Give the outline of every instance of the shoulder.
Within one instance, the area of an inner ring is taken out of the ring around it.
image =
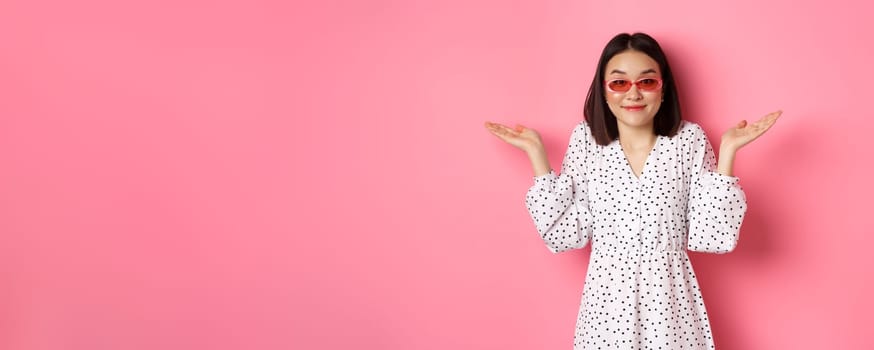
[[[575,127],[573,132],[576,134],[585,135],[590,135],[591,133],[590,128],[588,124],[585,120],[581,120],[583,121],[578,122]]]
[[[687,120],[682,120],[680,127],[676,136],[682,144],[696,144],[706,142],[707,138],[706,134],[702,127],[698,124]]]
[[[574,128],[572,136],[572,140],[574,140],[582,145],[588,146],[596,144],[589,125],[584,119],[578,123]]]
[[[679,136],[686,137],[692,136],[693,137],[698,136],[704,134],[703,128],[697,123],[685,120],[682,120],[678,133]]]

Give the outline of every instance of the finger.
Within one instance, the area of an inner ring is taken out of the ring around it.
[[[513,136],[509,134],[505,131],[500,129],[490,129],[489,131],[494,135],[503,141],[509,143]]]
[[[781,111],[776,111],[778,112],[773,112],[766,115],[761,118],[752,124],[752,127],[757,128],[767,124],[772,124],[781,113]]]
[[[775,119],[771,119],[766,121],[756,123],[757,125],[755,126],[753,131],[755,136],[754,137],[756,138],[764,133],[768,130],[774,125],[775,121]]]
[[[491,122],[487,121],[486,123],[485,121],[485,126],[491,128],[497,128],[503,126],[502,124],[498,123]]]
[[[768,114],[764,116],[761,120],[773,121],[777,119],[782,113],[782,110],[779,110]]]
[[[504,126],[498,123],[486,122],[485,125],[488,129],[493,130],[498,130],[502,128]]]
[[[505,127],[498,123],[485,122],[485,127],[490,131],[497,134],[502,132]]]
[[[763,133],[769,129],[775,124],[776,120],[776,118],[770,120],[766,123],[765,123],[761,126],[762,130],[762,134]]]
[[[754,122],[754,127],[757,129],[762,129],[766,130],[776,123],[776,121],[780,114],[779,112],[775,113],[772,113],[764,117],[755,123]]]
[[[512,132],[515,133],[515,129],[511,128],[508,126],[500,124],[497,124],[497,128],[504,131],[508,132]]]
[[[510,137],[514,137],[518,136],[519,133],[514,130],[509,128],[509,127],[502,125],[498,125],[495,130],[501,135],[509,138]]]
[[[756,124],[762,124],[773,123],[782,113],[782,111],[777,111],[768,114],[764,116],[757,121],[756,120]]]
[[[736,127],[739,128],[743,128],[747,125],[747,121],[745,120],[743,120],[739,122]]]
[[[770,123],[772,124],[782,115],[782,111],[781,110],[773,113],[773,117],[770,119]]]
[[[499,128],[494,126],[489,126],[491,127],[487,127],[487,129],[489,132],[502,139],[505,139],[505,132]]]
[[[494,127],[487,127],[487,129],[488,131],[496,136],[503,138],[500,130]]]

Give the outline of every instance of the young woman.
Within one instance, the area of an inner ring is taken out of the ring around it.
[[[534,169],[534,184],[526,194],[526,204],[537,230],[549,249],[555,253],[583,247],[591,242],[592,250],[575,335],[575,349],[711,349],[715,347],[703,299],[686,250],[717,253],[725,253],[734,250],[747,206],[744,193],[731,172],[736,152],[768,130],[782,113],[778,110],[751,124],[742,121],[722,135],[718,162],[702,128],[681,118],[677,89],[666,56],[653,38],[642,33],[616,35],[603,50],[585,105],[585,120],[575,127],[558,176],[551,170],[541,139],[535,130],[518,125],[514,128],[486,121],[486,128],[502,140],[526,152]]]

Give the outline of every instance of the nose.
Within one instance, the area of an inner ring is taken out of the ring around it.
[[[637,84],[632,84],[631,88],[627,91],[625,95],[626,99],[632,100],[634,101],[639,100],[643,97],[637,86]]]

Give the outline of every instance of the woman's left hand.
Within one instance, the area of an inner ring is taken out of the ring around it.
[[[734,127],[726,131],[722,136],[721,147],[727,147],[732,150],[736,151],[745,145],[753,141],[767,131],[776,121],[782,113],[782,111],[777,111],[768,114],[752,124],[748,124],[746,120],[743,120]]]

